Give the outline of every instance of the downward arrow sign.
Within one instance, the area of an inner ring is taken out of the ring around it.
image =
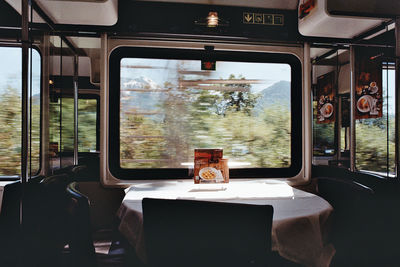
[[[251,14],[247,14],[245,17],[246,22],[250,22],[252,20],[252,16],[249,15]]]

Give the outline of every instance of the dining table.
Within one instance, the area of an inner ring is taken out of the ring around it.
[[[272,205],[274,210],[271,234],[272,250],[278,252],[282,257],[305,266],[329,266],[335,252],[335,248],[329,241],[329,228],[333,209],[331,205],[322,198],[314,194],[297,189],[289,185],[286,181],[277,179],[265,179],[261,180],[251,179],[232,180],[226,184],[194,184],[192,180],[151,181],[134,185],[126,189],[125,196],[117,213],[120,220],[118,228],[120,232],[134,248],[138,257],[146,263],[146,256],[144,240],[142,204],[143,198],[178,199],[252,204],[257,205]]]

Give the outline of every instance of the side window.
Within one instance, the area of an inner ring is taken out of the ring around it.
[[[51,119],[50,126],[50,154],[53,160],[53,161],[61,156],[61,154],[65,157],[72,157],[74,142],[74,129],[70,127],[63,127],[63,123],[69,125],[73,125],[73,98],[69,97],[54,97],[50,104]],[[99,150],[98,135],[99,97],[96,95],[81,95],[80,93],[78,101],[78,152],[95,152]],[[54,161],[53,163],[53,169],[59,167]],[[62,111],[60,115],[60,106]]]
[[[21,115],[22,111],[21,104],[21,73],[22,69],[21,56],[21,48],[17,47],[0,47],[0,119],[0,176],[16,176],[20,175],[21,163]],[[32,94],[30,115],[31,113],[30,138],[31,142],[30,155],[30,170],[31,174],[35,174],[39,172],[40,166],[40,127],[41,79],[41,57],[38,51],[32,49],[32,79],[28,86],[32,83],[31,90]]]
[[[382,116],[377,118],[369,118],[356,120],[356,169],[361,170],[370,171],[389,176],[395,174],[395,72],[394,63],[384,62],[382,64]]]

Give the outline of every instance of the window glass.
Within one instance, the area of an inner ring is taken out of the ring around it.
[[[78,102],[78,152],[95,152],[97,145],[97,119],[98,113],[97,115],[98,99],[79,99]]]
[[[60,152],[73,153],[74,145],[74,128],[68,125],[73,125],[74,115],[74,107],[73,98],[63,98],[59,98],[50,104],[51,117],[50,130],[51,134],[50,139],[51,144],[54,146],[53,157],[57,157],[59,143],[61,143]],[[97,108],[98,102],[97,98],[80,98],[78,101],[78,152],[95,152],[97,143],[97,135],[96,131],[97,127]],[[61,136],[60,133],[60,102],[62,109],[62,124],[66,123],[67,126],[63,126]],[[60,135],[62,138],[62,142],[60,142]]]
[[[282,63],[257,63],[216,61],[216,71],[201,71],[201,60],[150,59],[146,58],[122,58],[120,62],[120,167],[129,169],[140,168],[185,168],[192,163],[195,148],[223,148],[225,158],[229,158],[231,168],[288,168],[291,164],[291,65]]]
[[[388,63],[383,63],[382,78],[382,86],[383,90],[382,95],[383,101],[382,110],[383,116],[379,118],[362,119],[356,121],[356,165],[357,169],[371,171],[386,175],[393,175],[395,171],[395,86],[395,73],[394,64]]]
[[[22,71],[21,48],[15,47],[0,47],[0,107],[0,176],[7,176],[20,175],[21,169],[21,113],[22,109],[21,98],[22,85],[21,83]],[[30,127],[31,131],[30,167],[31,174],[35,174],[39,171],[40,165],[40,108],[41,98],[40,94],[41,68],[41,58],[38,51],[32,49],[32,102],[32,118]],[[27,85],[30,86],[30,81]]]

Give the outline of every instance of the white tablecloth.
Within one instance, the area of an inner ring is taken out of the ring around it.
[[[272,205],[274,209],[272,232],[272,250],[277,251],[283,257],[306,266],[329,266],[335,251],[334,247],[328,243],[326,239],[329,223],[329,218],[333,209],[328,202],[317,196],[291,187],[284,182],[275,180],[262,181],[253,180],[243,181],[234,180],[227,184],[220,185],[208,184],[195,185],[192,181],[186,180],[184,181],[174,181],[158,182],[136,185],[129,188],[117,214],[121,221],[119,230],[135,248],[138,255],[145,262],[142,209],[141,201],[145,197],[171,199],[189,199],[230,202],[234,203],[265,204]]]

